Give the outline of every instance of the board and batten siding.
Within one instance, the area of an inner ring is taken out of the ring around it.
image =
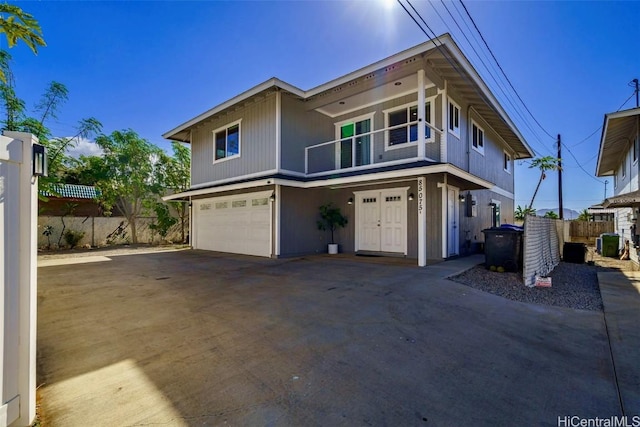
[[[335,135],[333,126],[334,120],[327,116],[313,110],[309,110],[303,101],[283,93],[281,100],[281,169],[299,172],[304,172],[305,160],[305,147],[333,140]]]
[[[460,134],[459,138],[452,133],[448,131],[448,123],[444,124],[448,134],[448,162],[478,177],[493,183],[503,190],[513,193],[515,188],[514,183],[514,177],[513,150],[502,143],[499,137],[489,125],[472,109],[468,108],[468,104],[462,99],[454,94],[450,94],[454,102],[460,106]],[[484,132],[484,155],[472,148],[472,122],[476,123]],[[504,170],[503,163],[504,150],[512,156],[511,166],[511,173]]]
[[[272,93],[237,110],[216,118],[202,126],[193,130],[192,139],[192,161],[191,172],[192,186],[261,172],[276,169],[276,145],[275,94]],[[214,138],[213,131],[237,121],[242,120],[240,127],[241,136],[239,157],[222,161],[214,162]]]

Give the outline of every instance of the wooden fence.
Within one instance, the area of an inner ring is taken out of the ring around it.
[[[614,233],[614,222],[612,221],[597,222],[579,221],[570,221],[570,236],[572,242],[583,241],[586,243],[590,243],[597,237],[604,233]]]

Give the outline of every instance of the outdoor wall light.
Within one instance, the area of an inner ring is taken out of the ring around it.
[[[42,177],[48,176],[47,154],[46,149],[43,145],[38,144],[34,144],[32,149],[33,151],[33,176]]]
[[[349,198],[347,203],[350,205],[352,205],[354,201],[352,197]]]
[[[275,194],[272,194],[269,198],[270,202],[274,202],[276,199],[276,198]]]
[[[464,202],[465,200],[465,195],[461,194],[459,194],[459,198],[458,196],[460,202]]]
[[[408,197],[409,202],[410,201],[413,201],[415,196],[414,195],[413,193],[410,193]]]

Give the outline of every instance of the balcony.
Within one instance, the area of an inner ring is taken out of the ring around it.
[[[344,125],[340,128],[341,138],[305,147],[305,174],[310,177],[343,172],[361,170],[427,160],[437,162],[440,158],[440,142],[442,131],[425,122],[425,148],[423,157],[419,157],[417,137],[418,122],[414,121],[371,131],[369,128],[370,118],[362,121]]]

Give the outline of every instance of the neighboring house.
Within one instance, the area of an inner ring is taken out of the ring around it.
[[[615,217],[616,209],[612,208],[606,209],[600,204],[595,205],[591,206],[587,209],[587,212],[590,216],[590,221],[597,222],[607,222],[611,221],[611,222],[615,221]]]
[[[605,200],[602,204],[603,208],[615,208],[615,231],[621,236],[620,243],[621,248],[626,240],[630,241],[632,246],[638,247],[640,243],[637,228],[637,219],[640,213],[640,179],[638,159],[639,155],[640,131],[640,107],[627,110],[605,114],[596,170],[596,177],[613,176],[613,196]],[[638,263],[638,250],[631,250],[631,258]]]
[[[163,134],[164,138],[191,143],[191,189],[165,199],[189,198],[192,203],[192,244],[194,248],[271,257],[280,257],[325,252],[328,234],[317,230],[318,206],[331,201],[349,218],[348,226],[337,233],[342,252],[403,256],[416,259],[419,265],[469,252],[484,239],[481,229],[513,221],[514,201],[514,160],[533,157],[533,151],[448,33],[305,92],[274,77]]]
[[[48,200],[39,200],[39,214],[50,216],[80,216],[89,217],[104,216],[98,200],[100,196],[100,191],[96,188],[92,186],[69,184],[54,185],[51,192],[40,190],[40,195],[45,197]]]

